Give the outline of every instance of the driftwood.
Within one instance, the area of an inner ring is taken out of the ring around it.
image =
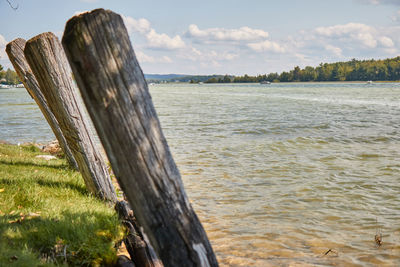
[[[55,117],[51,111],[39,87],[39,85],[28,64],[25,59],[24,50],[26,42],[24,39],[19,38],[7,44],[6,49],[8,56],[25,88],[38,105],[41,111],[51,128],[54,134],[58,141],[61,148],[66,156],[67,161],[69,162],[70,166],[77,170],[78,170],[78,166],[75,160],[63,134]]]
[[[57,120],[78,165],[88,190],[100,198],[116,202],[116,194],[106,165],[96,146],[87,121],[84,116],[83,109],[80,103],[77,90],[72,78],[71,70],[60,42],[56,36],[52,33],[43,33],[27,41],[24,51],[26,59],[40,86],[42,92],[45,97],[50,108]]]
[[[160,126],[143,73],[137,61],[121,16],[110,11],[98,9],[74,17],[67,22],[62,42],[83,98],[112,166],[113,170],[141,228],[145,241],[149,240],[165,266],[218,266],[216,258],[203,228],[186,196],[180,174],[174,161]]]
[[[115,206],[115,210],[116,210],[118,214],[120,219],[126,228],[127,230],[127,235],[124,240],[125,245],[128,252],[132,260],[137,267],[161,267],[163,266],[160,260],[155,257],[155,252],[144,242],[143,237],[138,226],[134,217],[133,211],[130,209],[129,204],[125,201],[118,201]]]

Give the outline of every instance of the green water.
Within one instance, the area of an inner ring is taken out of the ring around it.
[[[324,84],[316,83],[312,84],[230,85],[151,85],[150,90],[165,134],[182,175],[187,193],[206,230],[222,267],[224,266],[399,266],[400,260],[400,84]],[[43,142],[54,138],[35,105],[23,89],[0,90],[0,139],[15,142],[34,141]],[[381,247],[375,246],[374,237],[377,232],[382,234],[383,243]],[[329,249],[334,250],[324,256]]]

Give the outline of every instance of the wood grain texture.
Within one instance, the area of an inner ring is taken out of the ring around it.
[[[72,73],[64,51],[57,37],[52,33],[43,33],[27,41],[24,51],[26,59],[40,86],[42,92],[45,97],[50,108],[57,120],[78,165],[88,190],[95,195],[103,199],[116,202],[116,194],[106,165],[102,157],[97,148],[87,120],[84,116],[83,109],[80,103],[77,89],[72,78]]]
[[[142,71],[138,63],[121,16],[110,11],[99,9],[71,18],[67,23],[62,42],[84,100],[112,166],[113,170],[141,228],[144,240],[152,245],[165,266],[218,266],[216,258],[203,228],[186,196],[180,174],[173,159],[163,133]]]
[[[69,147],[63,134],[60,128],[57,120],[54,115],[51,111],[40,89],[39,85],[28,64],[25,58],[24,51],[26,42],[23,38],[18,38],[7,44],[6,48],[6,52],[13,66],[24,86],[33,99],[34,99],[51,128],[61,147],[65,154],[70,166],[78,171],[78,166]]]

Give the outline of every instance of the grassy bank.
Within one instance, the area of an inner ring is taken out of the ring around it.
[[[111,265],[116,259],[116,251],[115,244],[123,237],[123,232],[113,208],[89,195],[85,188],[83,181],[79,173],[68,168],[65,160],[59,159],[48,161],[34,157],[42,153],[34,146],[21,147],[13,145],[0,144],[0,266],[50,266],[63,264],[83,266]]]

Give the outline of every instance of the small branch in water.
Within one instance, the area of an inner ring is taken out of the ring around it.
[[[16,11],[19,7],[19,4],[18,4],[14,7],[12,3],[11,4],[10,0],[6,0],[9,5],[12,9]]]
[[[380,234],[376,234],[375,237],[375,242],[377,247],[380,247],[382,244],[382,233],[378,233]]]
[[[375,241],[376,247],[380,247],[382,244],[382,234],[380,228],[378,226],[378,221],[376,217],[376,230]]]
[[[324,253],[324,256],[330,254],[328,253],[332,253],[336,255],[334,256],[338,256],[338,252],[336,250],[330,249]]]

